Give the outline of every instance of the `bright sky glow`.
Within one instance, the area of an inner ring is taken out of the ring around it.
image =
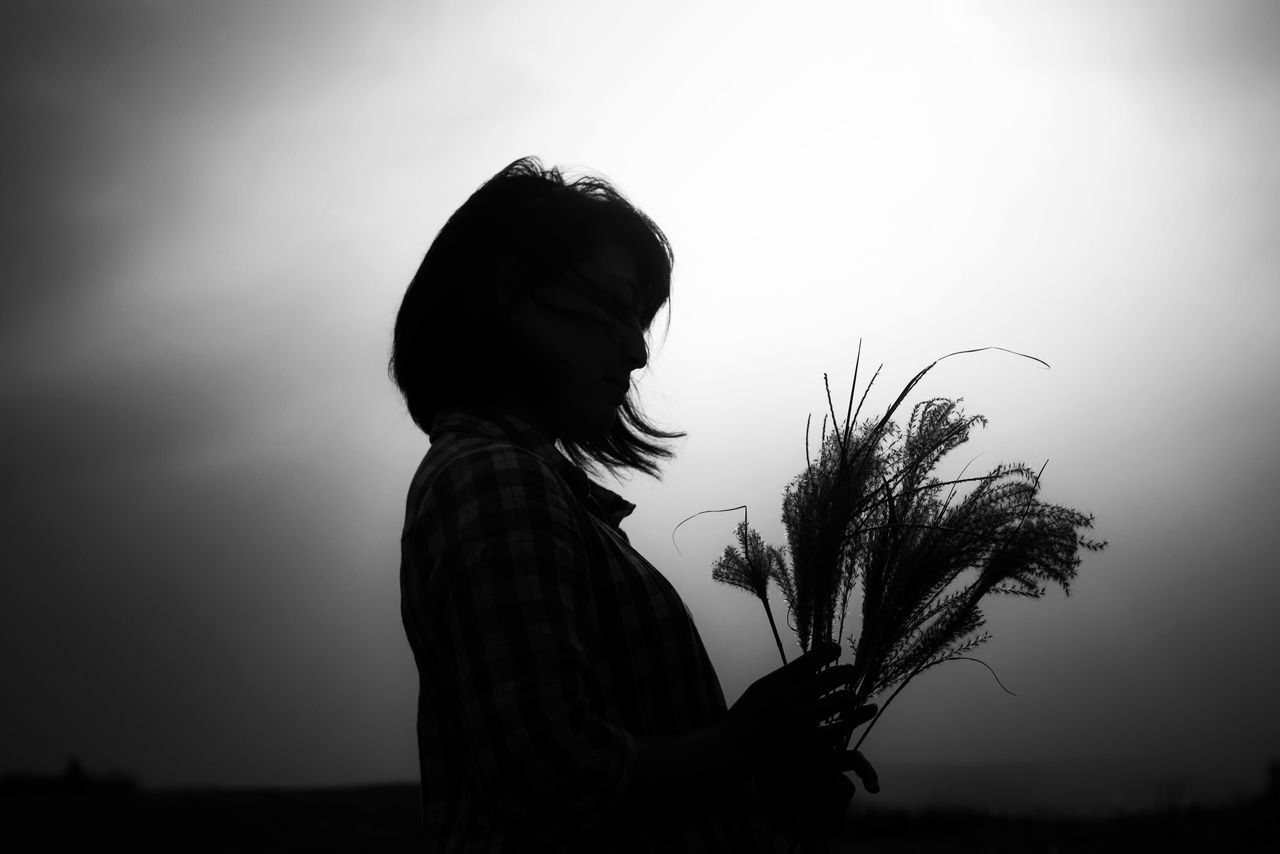
[[[757,602],[710,580],[710,565],[732,536],[734,516],[704,516],[671,533],[692,512],[747,503],[765,539],[781,543],[780,491],[803,464],[805,415],[822,415],[824,370],[842,411],[860,338],[864,378],[885,363],[868,405],[880,411],[919,368],[949,351],[995,345],[1042,357],[1052,370],[994,351],[943,361],[912,397],[959,396],[991,422],[952,463],[1045,462],[1045,497],[1095,513],[1109,550],[1086,559],[1071,597],[993,606],[985,658],[1019,697],[1003,695],[979,668],[932,673],[907,690],[867,747],[873,760],[982,762],[1104,757],[1252,784],[1265,758],[1280,756],[1280,689],[1262,655],[1280,644],[1273,549],[1276,395],[1280,180],[1275,7],[1263,2],[716,2],[556,3],[121,3],[43,21],[39,6],[6,14],[6,30],[28,34],[2,92],[22,176],[4,219],[16,236],[3,309],[0,378],[16,415],[4,425],[2,682],[25,702],[5,713],[4,767],[54,767],[75,751],[91,765],[129,768],[149,782],[302,784],[412,778],[415,675],[399,623],[396,571],[404,489],[425,447],[383,374],[395,306],[435,231],[477,185],[519,155],[608,177],[667,231],[677,253],[672,308],[658,317],[654,360],[639,384],[649,413],[689,434],[661,484],[637,479],[616,487],[640,507],[626,526],[635,544],[686,596],[731,701],[777,657]]]

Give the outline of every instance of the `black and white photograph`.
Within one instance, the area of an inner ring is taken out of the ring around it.
[[[0,847],[7,851],[878,854],[1273,851],[1280,840],[1280,449],[1280,2],[1245,0],[9,0],[0,6],[0,217]]]

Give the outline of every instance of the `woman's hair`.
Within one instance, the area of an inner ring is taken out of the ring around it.
[[[405,294],[396,319],[389,372],[404,398],[413,421],[428,435],[437,412],[456,405],[485,411],[508,386],[513,366],[529,363],[510,322],[508,308],[525,294],[554,283],[573,265],[589,259],[603,243],[613,239],[626,248],[635,260],[644,301],[643,320],[645,331],[669,296],[673,254],[663,231],[602,178],[582,177],[567,183],[557,168],[545,169],[535,157],[515,161],[481,186],[446,222],[432,243]],[[577,466],[602,466],[615,474],[621,469],[635,469],[659,479],[658,460],[672,457],[672,451],[653,440],[683,438],[684,432],[663,432],[643,417],[628,393],[608,434],[595,440],[559,440],[565,454]]]

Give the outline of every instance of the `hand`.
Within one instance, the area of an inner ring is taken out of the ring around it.
[[[815,776],[805,776],[797,771],[759,778],[755,783],[760,802],[782,829],[792,834],[807,834],[836,831],[847,815],[857,787],[844,772],[824,771]],[[876,772],[865,759],[860,759],[864,766],[857,773],[869,791],[879,791],[879,783],[876,779]]]
[[[822,728],[824,733],[830,732],[832,754],[825,765],[820,765],[819,770],[852,771],[862,780],[865,789],[871,794],[879,793],[878,777],[873,767],[859,751],[846,749],[853,731],[876,716],[878,707],[874,704],[865,704],[855,707],[848,715]],[[854,792],[851,788],[847,794],[851,798]]]
[[[847,686],[854,674],[852,664],[823,668],[840,657],[840,645],[832,643],[814,649],[754,682],[728,711],[719,723],[720,730],[734,747],[748,776],[780,771],[823,768],[841,770],[857,767],[849,750],[834,754],[836,727],[847,727],[856,711],[852,707],[852,695]],[[819,723],[838,715],[844,719],[823,729]]]
[[[785,829],[794,834],[812,830],[817,826],[826,829],[838,823],[847,812],[855,790],[855,784],[843,773],[829,771],[816,776],[806,776],[798,772],[790,772],[758,778],[756,784],[762,807]]]
[[[880,790],[876,771],[860,752],[840,749],[832,761],[814,768],[786,771],[759,778],[756,782],[762,801],[790,831],[799,832],[817,825],[827,827],[837,824],[845,815],[856,790],[855,785],[844,772],[851,769],[861,780],[864,788],[873,794]],[[846,719],[823,729],[839,728],[837,745],[845,744],[852,730],[874,717],[877,707],[871,703],[856,708]]]

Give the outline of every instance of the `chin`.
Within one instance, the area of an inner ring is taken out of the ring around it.
[[[562,431],[561,438],[576,440],[601,440],[609,433],[618,417],[616,406],[606,411],[585,412],[580,413],[566,429]]]

